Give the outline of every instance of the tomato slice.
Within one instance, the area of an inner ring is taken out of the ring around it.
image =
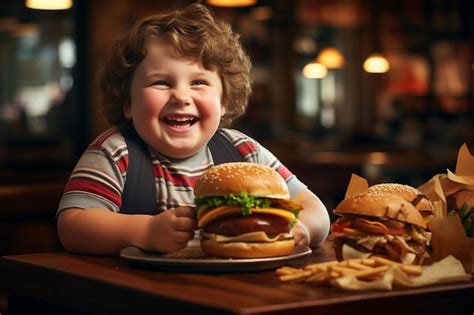
[[[342,233],[344,229],[344,228],[348,228],[351,226],[351,222],[349,221],[338,220],[332,224],[331,227],[332,232],[338,233]]]

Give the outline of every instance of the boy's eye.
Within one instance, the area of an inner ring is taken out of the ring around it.
[[[162,86],[169,86],[169,83],[166,81],[162,80],[158,80],[154,82],[153,81],[153,85]]]
[[[206,85],[207,83],[206,81],[202,80],[193,80],[192,83],[192,85]]]

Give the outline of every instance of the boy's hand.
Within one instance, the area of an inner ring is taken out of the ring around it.
[[[152,251],[167,252],[176,251],[186,247],[188,242],[194,237],[194,230],[197,229],[197,222],[194,209],[191,207],[184,206],[163,212],[151,218],[148,231],[148,244],[147,249]]]
[[[310,242],[310,237],[307,229],[302,223],[298,221],[296,225],[294,227],[291,232],[293,233],[295,241],[295,244],[303,245],[305,246],[309,246]]]

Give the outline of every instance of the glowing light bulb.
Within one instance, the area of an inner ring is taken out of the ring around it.
[[[344,67],[345,63],[345,59],[343,55],[340,50],[335,47],[325,47],[324,50],[323,48],[315,61],[324,65],[329,69],[338,69]]]
[[[390,69],[390,65],[388,61],[383,55],[376,53],[374,53],[369,56],[365,61],[363,65],[364,70],[369,73],[384,73],[388,71]]]
[[[255,5],[257,1],[255,0],[209,0],[206,2],[210,5],[224,7],[242,7]]]
[[[26,0],[25,6],[31,9],[44,10],[63,10],[70,9],[73,5],[73,0]]]
[[[317,79],[326,77],[328,71],[326,67],[322,63],[313,62],[308,64],[303,68],[303,75],[308,78],[313,79]]]

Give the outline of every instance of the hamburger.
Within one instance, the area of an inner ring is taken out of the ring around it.
[[[282,177],[273,169],[265,165],[250,163],[237,162],[233,163],[226,163],[211,167],[197,181],[194,190],[198,224],[201,236],[201,247],[203,252],[211,256],[238,258],[257,258],[289,255],[293,250],[295,245],[294,238],[290,231],[297,219],[302,206],[290,200],[289,192],[286,184]]]
[[[427,196],[417,189],[412,186],[394,183],[383,183],[368,187],[368,193],[374,193],[378,194],[385,193],[398,195],[413,204],[420,213],[427,224],[433,215],[434,208],[433,205]]]
[[[447,204],[448,214],[451,215],[459,215],[467,236],[470,237],[474,237],[474,191],[466,190],[460,190],[455,193],[448,196],[446,200]]]
[[[377,192],[364,192],[346,199],[339,203],[333,212],[340,217],[332,225],[332,232],[334,237],[333,246],[338,260],[369,257],[373,255],[385,257],[389,259],[407,264],[421,264],[426,254],[426,248],[429,244],[432,234],[426,231],[426,223],[421,215],[414,205],[398,195]]]

